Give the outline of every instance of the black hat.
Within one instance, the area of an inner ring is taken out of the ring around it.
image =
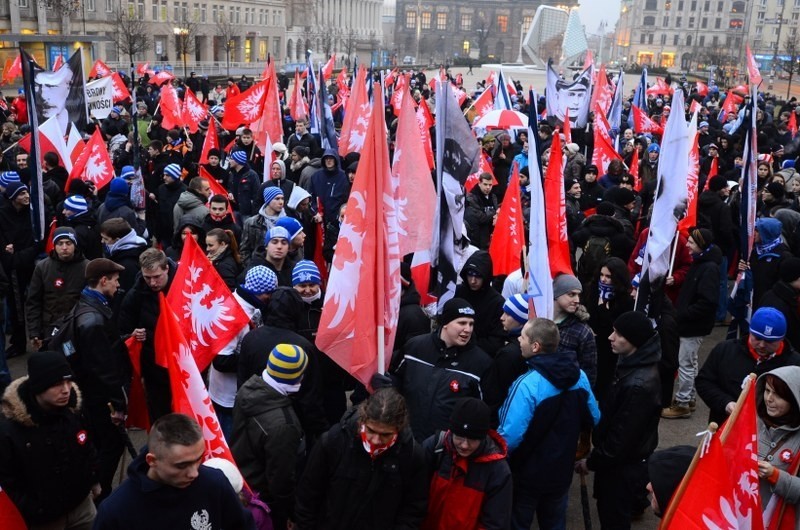
[[[44,351],[32,354],[29,358],[27,363],[28,371],[28,386],[33,394],[39,394],[56,384],[64,380],[72,380],[73,374],[69,364],[65,356],[61,353],[53,351]]]
[[[785,195],[785,190],[784,186],[777,182],[771,182],[766,185],[765,189],[772,195],[774,199],[779,200],[783,199]]]
[[[648,460],[648,473],[655,498],[661,512],[665,511],[672,496],[679,485],[690,465],[696,450],[693,446],[683,445],[654,452]]]
[[[565,192],[570,190],[575,184],[579,184],[580,182],[578,179],[574,178],[565,178],[564,180],[564,184]]]
[[[103,277],[115,273],[120,273],[125,270],[125,267],[120,265],[109,259],[103,258],[98,258],[90,261],[87,265],[85,271],[85,280],[98,280]]]
[[[714,242],[713,231],[703,228],[694,228],[690,230],[689,235],[700,248],[704,250],[710,246]]]
[[[717,192],[729,187],[729,186],[725,177],[721,175],[713,176],[709,181],[708,188],[711,191]]]
[[[655,331],[651,322],[643,312],[633,311],[629,311],[619,316],[613,323],[613,327],[616,332],[637,348],[639,348],[655,335]]]
[[[608,202],[600,202],[597,207],[596,212],[597,214],[602,215],[609,216],[613,216],[615,212],[614,206]]]
[[[459,399],[454,407],[450,417],[450,430],[454,435],[470,439],[475,439],[482,440],[487,434],[490,428],[490,409],[484,402],[479,399],[471,397]]]
[[[606,200],[611,200],[615,204],[619,206],[624,206],[630,203],[635,201],[636,198],[633,192],[629,189],[621,187],[617,187],[608,191],[613,191],[609,195],[607,192]]]
[[[222,158],[222,153],[220,149],[216,148],[211,148],[213,149],[210,149],[207,156],[209,157],[214,156],[218,158]]]
[[[474,309],[466,300],[459,298],[453,298],[445,303],[441,313],[437,319],[440,326],[443,326],[454,320],[461,318],[470,318],[474,319],[476,314]]]
[[[796,257],[788,257],[783,259],[779,267],[779,272],[781,281],[788,283],[792,282],[800,278],[800,258]]]

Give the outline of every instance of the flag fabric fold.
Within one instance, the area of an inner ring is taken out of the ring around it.
[[[216,123],[210,120],[208,129],[203,144],[199,164],[207,164],[209,151],[212,149],[221,149],[217,132]]]
[[[550,270],[553,277],[563,274],[573,274],[572,270],[569,243],[567,236],[566,209],[564,187],[563,158],[559,136],[553,135],[550,156],[544,179],[545,211],[547,227],[548,254],[550,265]]]
[[[351,152],[359,152],[364,144],[371,111],[370,102],[367,96],[367,72],[365,66],[361,65],[358,70],[353,85],[347,111],[342,125],[338,151],[341,157]]]
[[[489,252],[492,262],[493,274],[497,276],[506,275],[519,269],[521,257],[525,242],[522,209],[520,198],[519,165],[514,163],[506,194],[498,212],[495,227],[489,248]]]
[[[233,130],[242,125],[249,125],[259,120],[264,112],[268,80],[263,80],[241,93],[226,100],[224,104],[224,108],[225,112],[222,121],[222,127],[229,130]]]
[[[182,123],[188,128],[189,132],[194,134],[198,131],[200,122],[205,119],[208,113],[206,106],[199,100],[191,89],[187,87],[185,92],[182,111]]]
[[[289,101],[289,105],[290,115],[294,121],[298,121],[306,119],[308,116],[308,105],[302,93],[302,84],[299,71],[295,69],[294,84]]]
[[[74,165],[68,179],[67,188],[69,188],[69,182],[75,179],[93,182],[97,190],[101,189],[111,181],[115,177],[112,161],[99,128],[97,128],[83,148],[81,153]]]
[[[7,530],[27,530],[27,525],[16,507],[9,497],[6,491],[0,486],[0,528]]]
[[[687,185],[687,206],[686,215],[678,222],[678,229],[684,236],[688,237],[690,229],[696,226],[697,222],[698,195],[699,177],[699,148],[697,126],[698,115],[694,114],[689,126],[689,135],[691,142],[689,151],[688,170],[686,179]]]
[[[175,128],[181,129],[184,125],[184,119],[182,106],[177,92],[171,84],[167,84],[162,87],[160,94],[160,107],[163,118],[161,127],[168,130]],[[226,108],[226,118],[227,116],[227,106]]]

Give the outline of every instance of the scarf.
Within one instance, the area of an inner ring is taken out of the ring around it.
[[[316,294],[309,297],[301,297],[304,303],[309,304],[315,301],[320,299],[322,295],[322,289],[320,289]]]
[[[262,375],[262,380],[279,393],[284,396],[291,394],[297,393],[300,389],[301,384],[299,383],[292,385],[284,383],[279,382],[273,379],[268,373],[266,369],[264,369],[261,375]]]
[[[390,449],[396,442],[399,434],[395,434],[387,444],[372,444],[367,440],[366,425],[362,424],[360,430],[360,435],[363,447],[374,461],[379,456]]]
[[[774,240],[769,242],[756,244],[756,251],[759,260],[766,257],[781,257],[773,251],[783,242],[780,236]]]
[[[100,292],[85,286],[81,293],[87,296],[95,299],[101,302],[103,305],[108,306],[108,301],[106,297]]]
[[[782,340],[780,345],[776,351],[776,352],[766,356],[759,355],[753,348],[750,341],[749,336],[747,342],[748,351],[751,357],[755,360],[757,364],[767,361],[782,354],[784,350],[785,345],[785,341]]]
[[[608,301],[614,297],[614,290],[613,285],[607,285],[598,280],[599,299],[603,301]]]

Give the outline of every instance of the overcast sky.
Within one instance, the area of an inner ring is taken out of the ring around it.
[[[605,20],[607,25],[607,30],[613,30],[614,23],[619,19],[620,0],[580,0],[580,8],[579,12],[587,34],[596,34],[601,20]]]

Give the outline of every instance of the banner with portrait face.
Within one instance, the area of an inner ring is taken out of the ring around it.
[[[562,125],[568,108],[571,128],[584,128],[587,122],[591,98],[592,65],[588,67],[576,77],[573,81],[569,82],[561,78],[549,63],[547,71],[546,92],[547,119],[553,125]]]
[[[86,131],[88,120],[84,74],[82,60],[82,51],[80,47],[57,71],[47,71],[37,66],[34,76],[35,101],[38,120],[42,124],[48,119],[55,116],[63,133],[67,131],[67,127],[70,122],[74,123],[79,131]]]

